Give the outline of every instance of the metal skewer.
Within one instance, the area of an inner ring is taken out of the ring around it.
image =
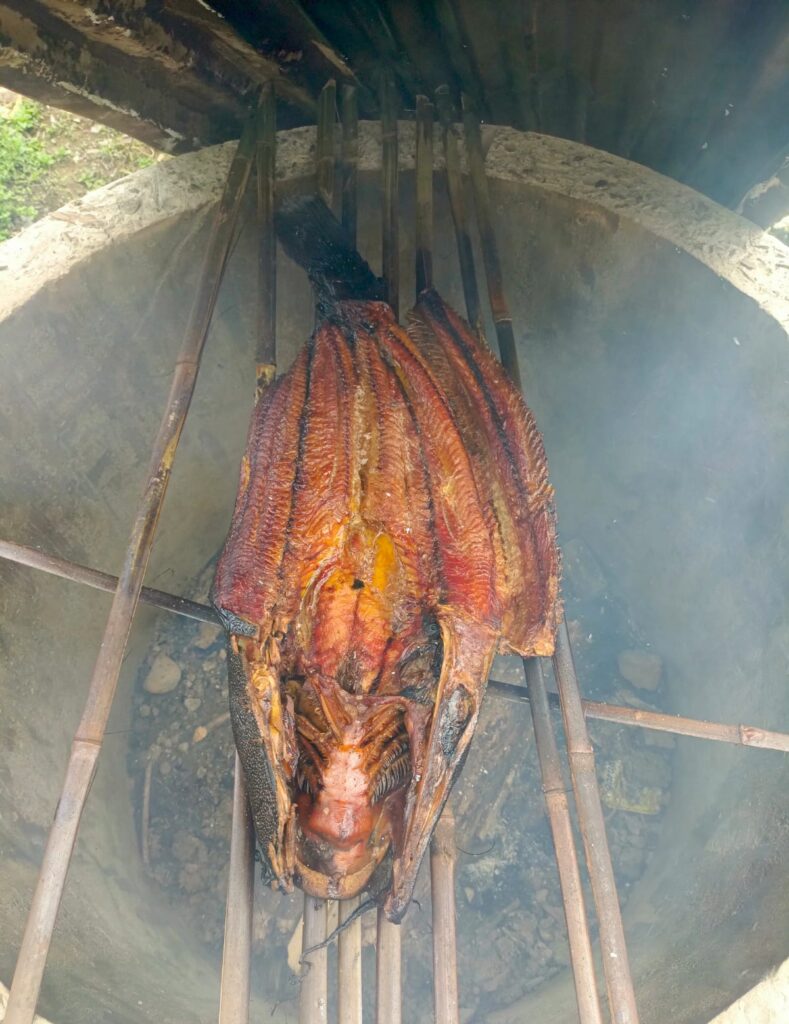
[[[93,780],[131,626],[137,605],[172,467],[173,460],[193,394],[203,349],[234,234],[238,212],[247,184],[254,154],[256,123],[252,118],[245,130],[228,173],[224,193],[217,208],[201,274],[200,285],[174,371],[170,394],[153,448],[144,493],[137,508],[123,566],[106,625],[83,714],[74,738],[61,794],[55,812],[22,941],[10,993],[6,1016],[7,1024],[32,1024],[55,922],[84,806]]]

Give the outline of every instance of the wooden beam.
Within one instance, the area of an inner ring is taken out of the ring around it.
[[[165,0],[154,18],[135,5],[118,4],[112,17],[101,15],[74,0],[0,0],[0,36],[7,46],[0,52],[0,83],[46,103],[101,121],[149,144],[171,152],[180,152],[239,136],[243,119],[260,84],[271,80],[279,96],[292,106],[291,115],[283,118],[283,128],[314,114],[315,105],[308,90],[282,73],[276,61],[255,51],[220,17],[193,0]]]

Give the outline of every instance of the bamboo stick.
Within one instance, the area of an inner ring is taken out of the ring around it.
[[[449,60],[462,88],[471,96],[477,109],[485,116],[489,115],[484,93],[480,85],[481,77],[476,68],[472,48],[467,40],[459,14],[456,10],[452,0],[435,0],[435,15]]]
[[[468,97],[463,95],[463,118],[467,157],[472,185],[490,305],[498,341],[501,360],[516,386],[521,389],[521,381],[511,317],[504,295],[503,278],[492,219],[490,200],[484,164],[479,121]]]
[[[326,901],[309,896],[305,894],[304,903],[303,951],[314,949],[303,960],[303,974],[301,983],[299,1003],[299,1024],[327,1024],[328,1017],[327,968],[327,947],[312,949],[323,943],[326,937]]]
[[[466,214],[458,144],[453,123],[453,115],[448,86],[445,85],[436,90],[436,100],[439,116],[442,126],[443,144],[446,166],[448,189],[468,320],[471,327],[479,333],[481,329],[480,302],[473,250]]]
[[[219,1024],[248,1024],[251,985],[252,917],[253,912],[255,835],[242,765],[236,751],[234,766],[234,785],[228,882],[220,991]],[[258,108],[256,150],[257,194],[257,226],[259,242],[258,281],[258,333],[255,363],[257,401],[276,376],[276,236],[274,228],[274,201],[276,170],[276,100],[272,85],[263,86]],[[213,723],[208,723],[206,735]]]
[[[556,671],[567,740],[573,788],[600,931],[604,973],[613,1024],[637,1024],[638,1017],[619,907],[594,766],[594,756],[586,729],[580,695],[569,648],[566,620],[562,616],[557,635]],[[521,389],[521,380],[511,318],[504,294],[503,281],[486,180],[479,125],[468,101],[464,95],[464,122],[468,155],[491,306],[498,336],[502,364],[514,383]]]
[[[338,938],[338,1016],[339,1024],[362,1024],[362,917],[358,917],[341,932]],[[340,923],[344,924],[360,904],[359,896],[340,902]]]
[[[433,106],[425,96],[419,95],[416,100],[416,287],[417,298],[425,289],[431,288],[433,282]]]
[[[382,269],[387,288],[387,296],[397,318],[399,307],[399,188],[397,98],[394,81],[390,73],[382,76],[380,105],[381,111],[383,216],[382,245]],[[379,907],[377,914],[376,969],[376,1024],[400,1024],[402,1015],[401,972],[401,932],[399,927],[388,921],[383,910]]]
[[[258,288],[258,339],[256,357],[256,393],[258,398],[276,375],[276,235],[274,227],[274,202],[276,171],[276,102],[273,87],[268,84],[263,87],[258,113],[256,164],[257,178],[257,224],[259,241]]]
[[[582,699],[581,704],[586,718],[694,738],[726,743],[744,747],[789,752],[789,733],[778,732],[744,724],[726,724],[696,719],[644,709]],[[490,678],[488,688],[496,698],[521,702],[529,700],[528,692],[521,686]],[[550,706],[559,709],[561,705],[558,693],[548,692]]]
[[[397,318],[399,311],[399,231],[398,222],[399,190],[397,100],[394,83],[390,75],[383,77],[381,96],[382,166],[383,210],[382,257],[382,272],[387,288],[387,298]]]
[[[603,968],[613,1024],[638,1024],[638,1015],[620,909],[595,770],[594,751],[587,732],[565,620],[563,619],[557,632],[554,666],[559,691],[577,811],[597,915]]]
[[[112,593],[117,589],[118,577],[29,547],[0,539],[0,558],[103,591]],[[220,625],[219,619],[214,610],[208,606],[152,588],[142,587],[140,594],[140,601],[194,620]]]
[[[455,895],[455,865],[454,818],[449,807],[445,808],[431,838],[430,855],[432,915],[434,1007],[435,1024],[459,1024]]]
[[[252,118],[239,143],[215,217],[202,269],[200,284],[174,372],[170,393],[153,449],[144,493],[137,508],[124,562],[109,614],[84,710],[73,742],[60,799],[55,812],[22,941],[10,994],[6,1017],[7,1024],[32,1024],[51,938],[83,810],[95,772],[133,617],[138,601],[172,467],[172,463],[192,397],[204,345],[234,233],[238,213],[248,180],[254,153],[256,124]]]
[[[228,883],[220,990],[219,1024],[248,1024],[251,978],[252,921],[254,888],[254,833],[243,770],[237,752],[235,758],[233,803]]]
[[[590,935],[568,802],[557,744],[550,713],[547,691],[539,659],[527,659],[524,663],[536,745],[542,780],[542,787],[554,844],[566,923],[580,1024],[603,1024],[596,981]]]
[[[357,204],[359,147],[358,136],[358,103],[356,86],[344,85],[341,92],[342,100],[341,112],[342,124],[342,153],[341,194],[342,198],[341,217],[343,226],[355,246],[357,235]]]
[[[382,908],[379,908],[377,917],[376,998],[376,1024],[402,1024],[401,946],[401,927],[388,921]]]
[[[332,78],[324,85],[319,98],[316,155],[316,167],[318,192],[329,207],[333,206],[334,197],[334,169],[335,165],[334,144],[334,134],[336,103],[336,82]]]
[[[726,724],[649,710],[582,699],[582,707],[587,718],[695,738],[760,749],[789,752],[789,734],[746,724]],[[108,592],[114,591],[117,585],[117,577],[14,543],[0,540],[0,558],[37,569],[52,575]],[[220,621],[213,608],[169,593],[143,587],[139,600],[184,617],[221,627]],[[528,703],[528,691],[522,686],[491,678],[487,687],[495,698]],[[552,706],[559,707],[558,693],[549,691],[548,698]]]

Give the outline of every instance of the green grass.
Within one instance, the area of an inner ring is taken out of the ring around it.
[[[42,116],[42,109],[39,104],[24,100],[7,116],[0,115],[0,240],[7,238],[25,224],[36,218],[40,213],[34,198],[33,187],[42,176],[63,154],[59,152],[47,152],[37,135]]]

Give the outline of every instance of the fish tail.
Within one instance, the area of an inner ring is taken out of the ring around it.
[[[286,253],[307,272],[315,293],[317,311],[325,315],[342,300],[377,301],[386,299],[383,281],[375,275],[356,249],[346,231],[325,203],[317,195],[296,197],[285,201],[277,212],[275,220],[278,237]]]

